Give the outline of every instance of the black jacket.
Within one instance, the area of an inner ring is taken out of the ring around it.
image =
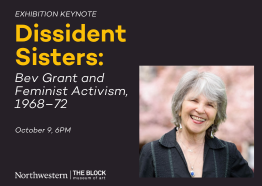
[[[179,145],[176,140],[176,130],[174,129],[162,136],[160,140],[154,141],[144,145],[141,151],[139,161],[140,164],[139,169],[139,176],[142,177],[176,177],[174,178],[183,177],[191,177],[189,172],[187,168],[187,164],[182,151]],[[247,161],[244,159],[233,143],[227,142],[220,140],[216,138],[210,139],[206,138],[205,142],[204,151],[204,161],[202,177],[254,177],[254,174],[252,170],[248,165]]]

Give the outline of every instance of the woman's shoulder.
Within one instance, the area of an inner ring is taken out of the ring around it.
[[[215,140],[219,143],[220,143],[222,147],[225,147],[231,150],[236,150],[237,149],[236,145],[232,142],[227,141],[220,139],[219,139],[215,137],[214,140]]]
[[[254,177],[253,171],[252,170],[249,166],[248,163],[243,157],[237,148],[237,147],[234,143],[218,139],[216,140],[218,140],[225,145],[226,152],[228,159],[227,160],[229,167],[230,177]]]
[[[150,143],[146,143],[145,146],[144,144],[141,150],[143,152],[150,152],[151,150],[151,143],[153,142],[148,142]]]
[[[161,143],[161,140],[163,140],[163,135],[160,139],[153,141],[150,142],[145,144],[142,148],[141,150],[141,154],[143,154],[148,157],[152,156],[152,154],[158,154],[164,150],[162,149],[165,149]]]
[[[144,145],[143,146],[141,150],[141,151],[146,152],[151,152],[152,151],[152,147],[153,148],[157,145],[159,145],[160,139],[157,140],[149,142]]]
[[[216,137],[212,138],[206,138],[206,142],[209,146],[210,148],[215,149],[219,149],[223,148],[230,149],[236,149],[236,145],[234,143],[223,140]]]
[[[238,158],[241,158],[240,152],[238,150],[236,146],[233,142],[226,141],[221,139],[219,139],[215,137],[214,140],[217,142],[215,143],[220,143],[221,145],[220,147],[224,149],[224,151],[227,155],[229,158],[230,162],[233,161]],[[218,150],[221,148],[217,148]],[[217,147],[219,147],[218,145]]]
[[[145,151],[151,151],[152,148],[160,146],[169,147],[173,147],[175,144],[175,140],[173,139],[176,139],[175,134],[175,129],[173,129],[164,134],[158,139],[145,144],[142,149]]]

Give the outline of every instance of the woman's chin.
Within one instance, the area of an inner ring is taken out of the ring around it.
[[[200,134],[205,133],[205,130],[201,127],[202,128],[198,127],[190,127],[189,129],[190,133],[196,134]]]

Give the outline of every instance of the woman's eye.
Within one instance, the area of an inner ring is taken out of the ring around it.
[[[196,100],[192,100],[190,101],[197,102],[197,100]]]
[[[211,104],[208,104],[208,106],[215,107]]]

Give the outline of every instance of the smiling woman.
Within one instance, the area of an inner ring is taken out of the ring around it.
[[[181,119],[182,125],[186,130],[192,134],[201,134],[205,135],[206,131],[214,122],[217,112],[216,102],[211,102],[204,96],[202,94],[196,97],[194,95],[196,94],[192,91],[190,91],[186,96],[183,102],[181,110],[179,111],[179,115]]]
[[[219,124],[226,120],[226,115],[227,99],[225,86],[222,80],[217,76],[211,73],[205,72],[200,73],[196,71],[190,71],[182,77],[174,94],[172,100],[172,104],[173,122],[177,127],[160,138],[162,139],[144,145],[140,155],[140,177],[253,177],[253,172],[250,168],[237,149],[235,144],[217,139],[214,135],[218,128]]]
[[[225,86],[223,82],[219,77],[214,74],[206,72],[199,73],[198,71],[190,71],[183,76],[180,81],[175,93],[174,94],[172,99],[172,103],[173,123],[178,127],[182,121],[181,120],[180,114],[183,104],[190,102],[194,102],[197,110],[201,112],[200,113],[208,111],[208,113],[213,110],[217,110],[217,113],[215,115],[215,121],[211,122],[212,126],[210,125],[206,132],[207,136],[211,137],[211,130],[213,134],[217,131],[219,124],[226,120],[226,113],[227,101],[226,90]]]

